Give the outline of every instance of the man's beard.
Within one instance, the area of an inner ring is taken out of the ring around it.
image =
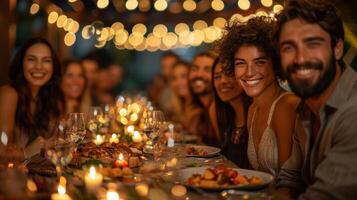
[[[190,82],[190,86],[193,93],[198,96],[203,96],[208,95],[212,93],[212,86],[211,88],[210,82],[207,81],[202,79],[203,78],[196,78],[191,81]],[[197,80],[204,82],[205,88],[201,91],[195,91],[194,87],[193,85],[195,81],[199,81]]]
[[[309,61],[299,65],[295,63],[288,65],[287,69],[288,70],[284,71],[286,77],[293,92],[302,98],[308,98],[313,96],[317,96],[326,90],[333,80],[335,76],[336,72],[336,68],[335,57],[331,55],[329,62],[326,67],[324,72],[324,67],[322,61]],[[300,69],[311,69],[321,71],[318,80],[313,84],[310,83],[310,80],[301,80],[297,81],[292,79],[292,73]]]

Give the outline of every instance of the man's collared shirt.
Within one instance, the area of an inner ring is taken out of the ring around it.
[[[315,140],[313,139],[312,126],[312,112],[302,101],[298,107],[297,112],[297,119],[291,156],[283,166],[277,180],[277,187],[289,187],[301,193],[298,199],[357,199],[357,73],[350,67],[346,67],[340,78],[334,91],[326,103],[321,109],[319,113],[321,127]]]

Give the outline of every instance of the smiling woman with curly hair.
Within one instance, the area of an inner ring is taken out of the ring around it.
[[[253,101],[248,111],[248,128],[249,134],[247,154],[250,164],[255,169],[267,172],[273,175],[277,175],[279,169],[288,158],[290,156],[295,119],[295,110],[299,100],[296,96],[283,90],[278,84],[279,68],[279,61],[277,52],[272,37],[274,25],[274,19],[267,17],[254,17],[245,22],[233,22],[226,27],[227,31],[218,44],[222,59],[226,66],[224,70],[228,73],[234,73],[236,78],[248,96],[252,97]]]

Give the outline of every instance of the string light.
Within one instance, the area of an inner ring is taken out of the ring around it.
[[[157,0],[154,4],[154,8],[158,11],[160,12],[165,10],[166,9],[168,5],[166,1],[164,0]]]
[[[198,21],[194,22],[193,27],[194,30],[202,30],[208,27],[207,23],[205,21],[201,20],[196,20]]]
[[[261,4],[266,7],[268,7],[272,6],[273,2],[272,0],[261,0]]]
[[[37,3],[33,3],[30,8],[30,14],[33,15],[37,14],[40,8],[38,4]]]
[[[107,7],[109,4],[109,0],[98,0],[97,2],[97,6],[99,9],[103,9]]]
[[[249,0],[238,0],[238,7],[243,10],[248,10],[250,8],[250,4]]]
[[[282,5],[278,4],[276,4],[275,6],[274,4],[273,11],[273,12],[277,14],[278,13],[282,11],[284,9]]]
[[[212,9],[216,11],[222,11],[224,8],[224,2],[221,0],[213,0],[211,4]]]
[[[56,23],[56,22],[58,18],[58,13],[53,11],[48,15],[48,23],[52,24]]]
[[[127,0],[125,5],[128,10],[135,10],[138,6],[138,1],[136,0]]]
[[[74,34],[70,32],[66,33],[66,34],[64,38],[64,42],[66,46],[71,46],[75,43],[76,39],[76,38],[75,34]]]
[[[185,0],[183,4],[184,11],[185,10],[189,12],[191,12],[195,10],[197,6],[196,2],[192,0]]]

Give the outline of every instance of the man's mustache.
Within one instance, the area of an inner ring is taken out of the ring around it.
[[[300,64],[294,63],[287,66],[287,71],[290,75],[290,73],[294,73],[299,70],[307,70],[311,69],[318,70],[323,70],[323,63],[321,62],[307,62]]]
[[[195,78],[191,80],[191,84],[192,83],[196,81],[202,81],[206,83],[210,82],[208,81],[207,81],[201,78]]]

